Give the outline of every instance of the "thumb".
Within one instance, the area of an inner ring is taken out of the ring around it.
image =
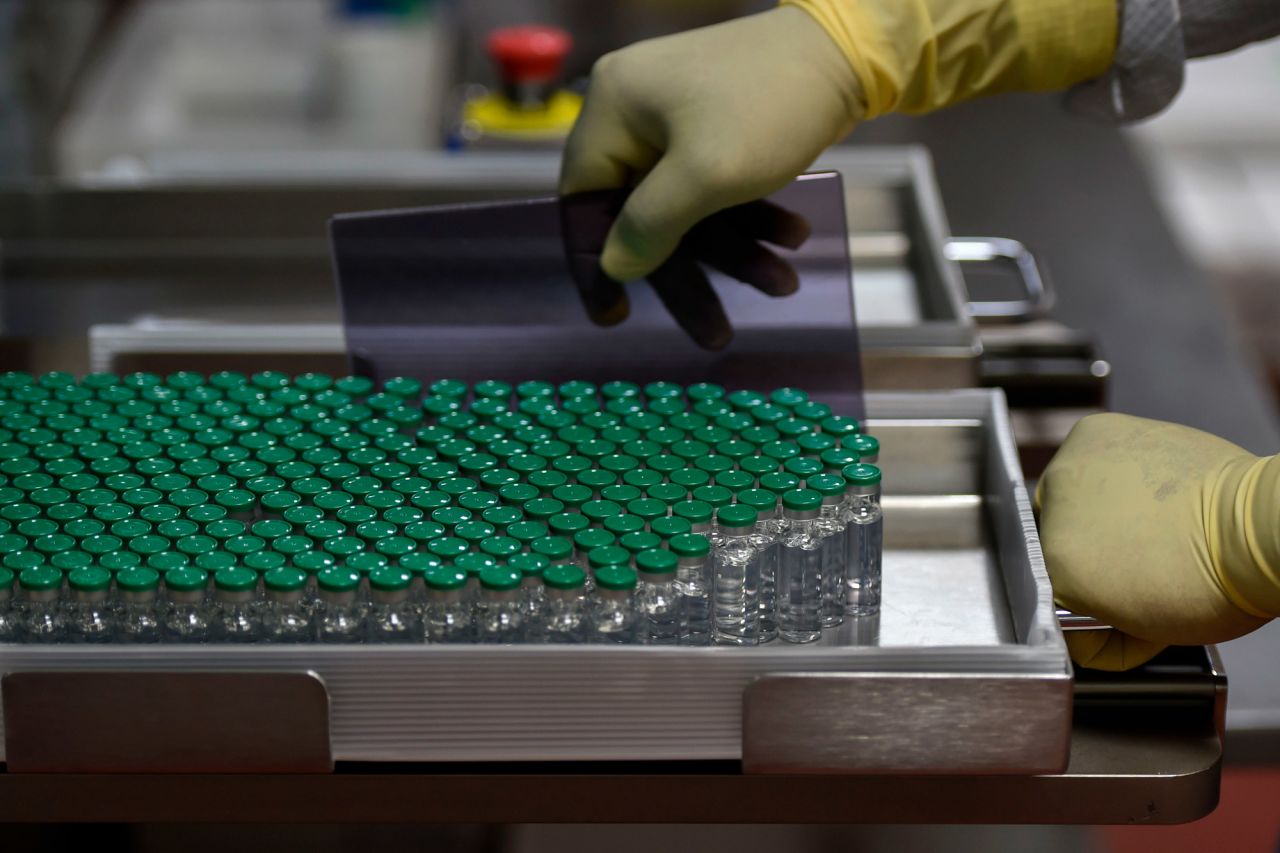
[[[1070,656],[1077,665],[1087,668],[1115,672],[1131,669],[1147,662],[1164,650],[1165,646],[1137,638],[1115,629],[1100,630],[1068,631],[1065,635]]]
[[[705,179],[669,153],[660,159],[627,199],[607,237],[601,259],[603,270],[616,281],[629,281],[645,277],[670,257],[686,232],[707,216],[740,200],[712,191]]]

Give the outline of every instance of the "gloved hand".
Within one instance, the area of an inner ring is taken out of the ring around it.
[[[658,268],[692,226],[715,211],[756,199],[782,187],[858,122],[892,111],[924,112],[979,95],[1003,91],[1062,89],[1105,72],[1115,50],[1117,22],[1116,0],[787,0],[788,5],[756,15],[633,45],[603,57],[595,67],[583,111],[567,143],[559,188],[564,194],[636,186],[609,234],[600,264],[618,282],[641,278]]]
[[[1249,633],[1280,613],[1280,456],[1259,458],[1224,440],[1187,427],[1116,414],[1086,417],[1076,425],[1040,480],[1036,494],[1042,543],[1057,602],[1072,611],[1102,619],[1117,630],[1068,632],[1068,643],[1073,659],[1082,666],[1120,671],[1145,663],[1166,645],[1222,642]]]

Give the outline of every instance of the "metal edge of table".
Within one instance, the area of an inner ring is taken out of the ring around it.
[[[1217,732],[1160,731],[1160,727],[1077,724],[1067,772],[1050,776],[944,776],[742,775],[737,762],[633,763],[618,765],[385,765],[339,764],[333,774],[118,775],[0,774],[0,822],[327,822],[520,823],[926,823],[1169,824],[1197,820],[1217,805],[1222,747]]]

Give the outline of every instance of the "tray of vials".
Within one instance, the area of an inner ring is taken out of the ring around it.
[[[0,674],[85,671],[311,673],[325,686],[331,755],[338,760],[496,760],[742,758],[752,769],[1040,771],[1058,769],[1065,756],[1069,674],[1000,397],[989,392],[871,396],[861,423],[793,386],[755,392],[705,383],[371,379],[262,373],[1,376],[0,384]],[[948,732],[962,719],[970,735],[962,745]]]

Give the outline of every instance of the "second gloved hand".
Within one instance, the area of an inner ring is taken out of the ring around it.
[[[1140,665],[1167,645],[1223,642],[1252,631],[1280,613],[1280,457],[1259,458],[1226,441],[1187,427],[1110,413],[1089,417],[1077,424],[1041,478],[1036,494],[1044,553],[1058,603],[1078,613],[1099,618],[1117,630],[1072,632],[1067,636],[1073,659],[1084,666],[1117,671]]]

